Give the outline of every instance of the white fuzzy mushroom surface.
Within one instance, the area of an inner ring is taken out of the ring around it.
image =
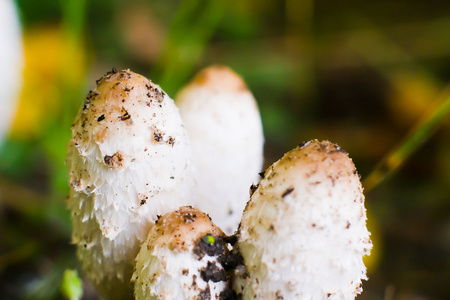
[[[22,83],[22,74],[24,61],[22,35],[18,12],[16,8],[15,1],[11,0],[2,0],[0,3],[0,39],[1,43],[0,52],[0,64],[2,67],[0,70],[0,103],[2,108],[0,111],[0,143],[8,131],[15,112]]]
[[[145,239],[157,216],[168,212],[188,203],[192,187],[190,145],[177,108],[174,103],[159,86],[142,76],[127,70],[113,70],[97,81],[97,88],[88,94],[72,128],[72,138],[68,144],[67,162],[71,187],[68,205],[72,213],[73,232],[72,240],[77,246],[77,254],[82,263],[85,273],[104,299],[125,299],[132,298],[133,288],[130,282],[135,259],[140,245]]]
[[[238,235],[237,247],[245,260],[246,274],[236,278],[233,284],[236,292],[243,295],[243,299],[300,299],[304,300],[337,299],[353,299],[362,291],[361,280],[367,279],[362,257],[368,255],[372,246],[366,226],[366,211],[364,205],[364,196],[359,177],[352,161],[344,150],[335,144],[325,141],[314,140],[303,144],[292,150],[267,169],[263,178],[253,194],[244,212]]]
[[[228,276],[220,260],[225,257],[228,251],[222,230],[215,226],[206,214],[189,206],[185,206],[178,209],[161,217],[150,231],[146,241],[142,246],[136,260],[136,268],[132,278],[135,283],[135,299],[140,300],[156,299],[163,300],[192,300],[227,299],[228,291]]]
[[[193,199],[195,206],[209,214],[217,225],[223,229],[226,234],[231,234],[235,232],[249,197],[248,193],[250,184],[256,183],[261,179],[258,175],[262,168],[264,140],[261,119],[257,104],[253,96],[240,76],[227,67],[223,66],[212,66],[200,71],[195,77],[176,97],[176,103],[180,109],[180,113],[192,144],[194,175],[196,182],[195,195]]]

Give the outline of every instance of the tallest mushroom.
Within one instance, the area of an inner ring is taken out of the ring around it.
[[[88,94],[72,128],[72,138],[68,145],[67,165],[69,170],[71,191],[68,206],[72,211],[73,231],[72,240],[77,246],[77,253],[83,265],[83,269],[102,297],[106,299],[131,299],[133,291],[130,281],[133,270],[134,261],[141,243],[159,215],[164,214],[188,203],[192,184],[190,173],[190,145],[177,109],[173,101],[156,85],[146,78],[130,71],[114,69],[97,81],[97,88]]]

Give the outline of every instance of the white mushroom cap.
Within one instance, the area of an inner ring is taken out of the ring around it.
[[[132,287],[130,283],[135,257],[138,252],[140,243],[144,240],[157,215],[163,214],[189,202],[193,182],[190,167],[190,146],[178,110],[173,101],[156,85],[144,77],[127,70],[119,71],[114,69],[98,81],[97,88],[89,93],[72,127],[73,136],[68,145],[67,165],[69,170],[71,190],[68,206],[72,210],[73,228],[72,240],[78,247],[78,255],[82,262],[85,272],[105,299],[124,299],[126,295],[132,297]]]
[[[135,282],[135,299],[140,300],[148,299],[173,300],[222,299],[224,291],[228,289],[227,275],[220,261],[228,251],[223,239],[224,235],[222,231],[212,223],[209,217],[204,213],[191,207],[185,206],[160,218],[150,231],[146,241],[142,246],[136,260],[136,268],[133,278]]]
[[[194,203],[197,207],[209,214],[215,223],[223,229],[225,233],[230,234],[236,230],[246,203],[249,197],[248,190],[250,185],[259,181],[258,173],[262,170],[264,140],[260,116],[256,101],[242,79],[228,67],[220,66],[213,66],[200,71],[194,78],[176,97],[176,103],[179,107],[181,115],[192,145],[196,184]]]
[[[239,230],[237,246],[243,257],[247,272],[246,276],[235,279],[234,286],[237,293],[243,293],[243,299],[353,299],[362,291],[361,280],[366,278],[366,269],[362,260],[363,255],[368,255],[372,246],[366,226],[366,213],[360,180],[353,163],[346,152],[338,146],[327,141],[321,142],[314,140],[296,148],[286,154],[266,171],[264,177],[253,194],[245,210]]]
[[[0,70],[0,101],[1,105],[0,116],[0,143],[10,126],[16,107],[22,81],[23,61],[23,47],[21,31],[19,19],[14,1],[10,0],[2,0],[0,3],[0,41],[2,41],[0,49],[0,64],[2,67]]]

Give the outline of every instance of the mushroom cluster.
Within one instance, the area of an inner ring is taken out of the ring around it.
[[[213,66],[202,71],[176,96],[176,104],[161,88],[142,76],[127,70],[112,70],[98,80],[96,89],[88,93],[72,128],[72,138],[69,142],[67,160],[71,189],[68,206],[72,213],[73,232],[72,239],[84,271],[103,299],[166,299],[353,299],[362,291],[361,280],[367,279],[362,257],[368,255],[372,246],[366,226],[366,214],[361,184],[355,166],[345,151],[336,144],[314,140],[297,146],[261,174],[263,139],[261,122],[256,102],[241,78],[227,67]],[[258,183],[258,172],[263,179]]]

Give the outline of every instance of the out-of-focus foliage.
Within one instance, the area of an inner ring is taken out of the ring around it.
[[[82,282],[78,275],[77,271],[75,270],[66,269],[64,272],[63,277],[61,284],[61,291],[64,297],[71,300],[77,300],[81,299],[83,292]]]
[[[148,76],[172,96],[202,67],[212,64],[226,64],[243,76],[258,101],[262,116],[266,140],[265,157],[267,166],[302,141],[317,138],[335,141],[349,152],[364,180],[372,178],[377,180],[365,181],[369,223],[374,245],[373,256],[367,259],[370,280],[363,285],[364,293],[357,299],[448,299],[450,295],[450,153],[447,86],[450,82],[450,2],[437,0],[400,1],[251,0],[247,1],[229,0],[134,0],[130,1],[82,0],[47,1],[17,0],[22,24],[25,57],[24,84],[12,131],[0,147],[0,290],[1,299],[60,299],[64,297],[59,288],[65,269],[74,269],[83,277],[70,241],[70,218],[65,208],[64,200],[68,192],[64,160],[71,124],[88,91],[95,88],[95,80],[113,67],[130,69]],[[96,294],[85,281],[83,299],[96,299]],[[378,166],[378,173],[371,173]]]
[[[25,60],[24,81],[18,109],[12,128],[11,135],[11,139],[27,140],[34,139],[45,134],[45,130],[52,118],[60,113],[64,104],[59,86],[61,70],[70,69],[70,79],[74,85],[79,86],[83,83],[85,72],[85,59],[84,48],[79,44],[74,51],[74,56],[70,57],[71,64],[67,66],[63,54],[66,49],[62,28],[54,24],[48,24],[37,27],[33,27],[26,30],[23,35],[25,55]]]

